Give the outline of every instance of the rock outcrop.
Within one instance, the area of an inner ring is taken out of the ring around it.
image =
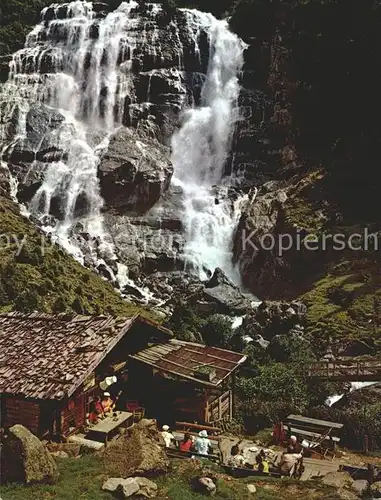
[[[25,484],[40,483],[54,483],[58,478],[58,472],[56,464],[53,458],[38,438],[22,425],[15,425],[8,430],[6,436],[3,441],[1,451],[1,478],[2,482],[16,482]]]
[[[169,186],[173,171],[169,158],[170,154],[169,149],[161,144],[155,137],[149,136],[148,130],[138,129],[120,128],[110,140],[109,146],[102,158],[98,172],[100,180],[101,193],[108,208],[116,209],[121,212],[126,211],[145,213],[157,202]]]

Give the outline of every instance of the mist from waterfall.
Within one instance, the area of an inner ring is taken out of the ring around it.
[[[172,138],[172,160],[175,171],[174,182],[182,187],[185,198],[183,220],[186,232],[186,241],[184,250],[186,262],[198,273],[201,279],[206,279],[209,272],[213,272],[216,267],[220,267],[236,282],[239,278],[232,265],[232,246],[233,234],[239,218],[241,200],[231,203],[228,196],[228,186],[216,187],[222,183],[234,131],[234,126],[238,117],[237,106],[240,89],[238,77],[244,63],[243,54],[246,45],[234,33],[230,32],[227,21],[216,19],[213,15],[192,10],[186,10],[189,27],[194,26],[193,32],[197,38],[200,26],[208,33],[210,50],[207,75],[202,91],[200,105],[186,110],[183,115],[182,127]]]

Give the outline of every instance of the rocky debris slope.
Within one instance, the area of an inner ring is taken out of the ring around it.
[[[24,484],[41,483],[54,483],[58,478],[58,472],[56,464],[48,451],[38,438],[22,425],[15,425],[8,430],[6,435],[2,442],[1,451],[1,481],[5,483],[19,482]]]

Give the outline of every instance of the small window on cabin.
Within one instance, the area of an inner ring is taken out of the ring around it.
[[[68,410],[71,411],[75,409],[75,402],[72,398],[70,401],[69,399],[68,406]]]

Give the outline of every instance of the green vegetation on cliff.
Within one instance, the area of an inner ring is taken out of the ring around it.
[[[5,311],[16,309],[20,311],[29,312],[36,310],[41,312],[56,313],[68,311],[74,311],[81,314],[110,314],[131,315],[140,312],[144,314],[153,316],[153,314],[123,300],[110,284],[94,273],[84,268],[58,246],[49,244],[47,238],[35,228],[35,226],[20,214],[17,205],[7,198],[0,196],[0,310]]]

